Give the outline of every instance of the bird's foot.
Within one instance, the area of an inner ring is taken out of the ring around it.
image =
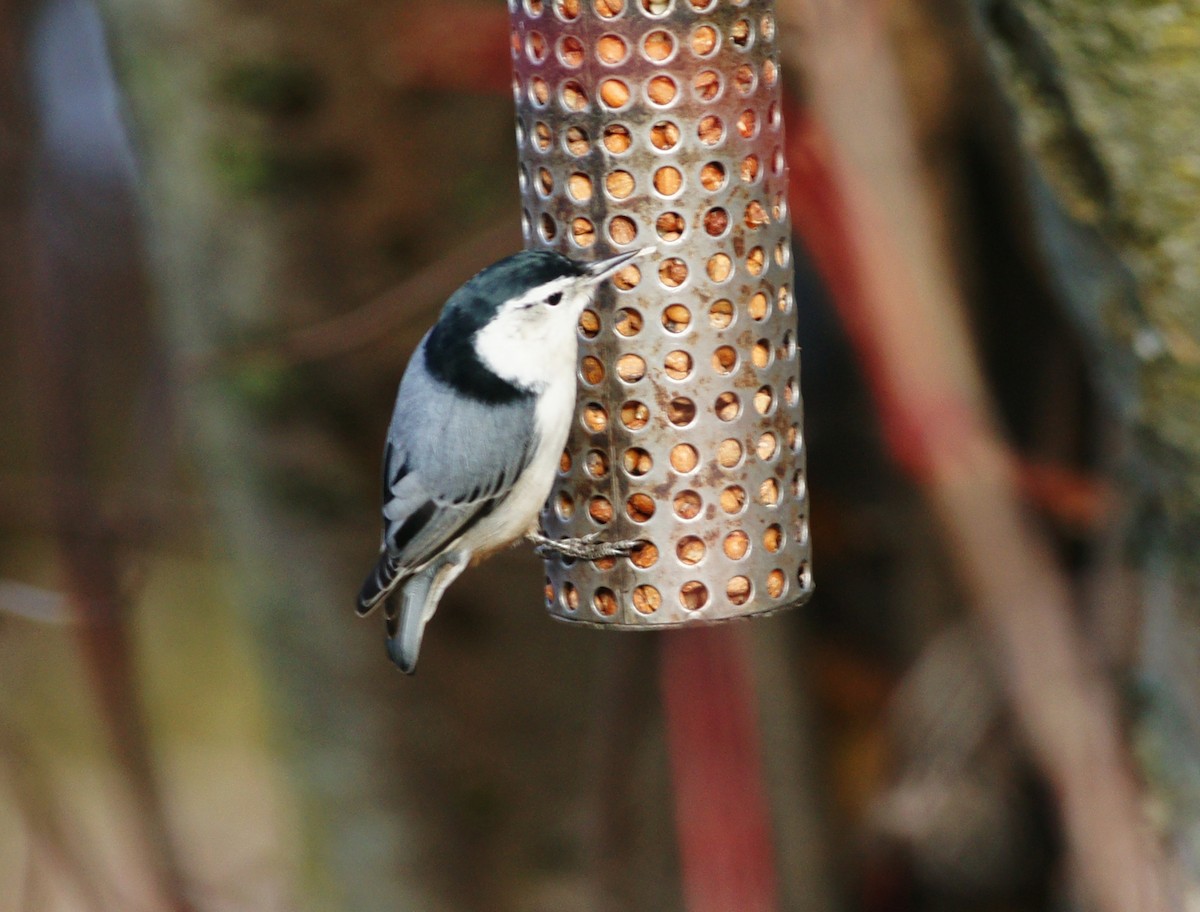
[[[543,559],[553,553],[581,560],[594,560],[611,557],[627,556],[640,544],[640,540],[620,540],[613,542],[603,542],[598,540],[599,532],[592,533],[582,538],[550,539],[538,531],[530,531],[525,537],[535,545],[535,550]]]

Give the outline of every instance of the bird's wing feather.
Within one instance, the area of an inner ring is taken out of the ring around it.
[[[383,547],[373,586],[370,578],[359,603],[367,609],[393,588],[396,580],[419,569],[497,507],[513,486],[536,449],[535,399],[530,397],[506,403],[484,403],[456,394],[450,387],[430,376],[424,365],[424,344],[415,353],[401,384],[385,448],[384,470]]]

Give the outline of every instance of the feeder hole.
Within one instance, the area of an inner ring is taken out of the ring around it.
[[[797,471],[794,477],[792,486],[794,495],[797,499],[802,500],[806,497],[807,491],[807,485],[805,477],[802,471]]]
[[[632,600],[636,610],[643,614],[653,614],[661,605],[661,595],[655,587],[648,585],[641,585],[634,589]]]
[[[605,127],[602,140],[606,149],[613,154],[621,154],[629,150],[632,141],[630,132],[628,128],[619,124],[612,124]]]
[[[749,601],[752,589],[750,581],[747,577],[738,575],[732,578],[727,585],[726,590],[727,596],[732,603],[739,606],[744,604]]]
[[[624,8],[624,0],[593,0],[596,13],[603,18],[612,18],[620,14]]]
[[[763,544],[766,550],[771,553],[775,553],[779,551],[782,546],[783,538],[783,534],[782,527],[777,524],[772,524],[763,532]]]
[[[761,291],[756,293],[751,299],[748,306],[748,312],[752,319],[759,321],[763,320],[767,315],[769,311],[769,302],[767,296]]]
[[[588,135],[584,129],[576,126],[568,128],[566,135],[566,147],[569,153],[575,156],[581,156],[587,153],[588,149],[589,141]],[[590,178],[589,180],[589,199],[590,197]]]
[[[673,426],[682,427],[691,424],[695,418],[696,412],[696,406],[692,400],[682,397],[677,397],[668,402],[667,413],[668,420]]]
[[[786,267],[790,259],[790,247],[785,241],[781,240],[776,245],[774,251],[774,257],[776,264],[782,267]],[[776,214],[777,219],[782,219],[782,212]]]
[[[666,106],[674,100],[677,90],[674,82],[669,76],[656,76],[651,79],[647,86],[647,96],[651,103],[660,106]]]
[[[759,276],[763,271],[765,264],[765,254],[762,247],[754,247],[747,256],[746,266],[750,275],[755,276]]]
[[[729,256],[723,253],[718,253],[710,257],[706,266],[706,270],[709,277],[714,283],[722,283],[728,279],[732,271],[732,262]]]
[[[625,291],[630,290],[638,285],[641,279],[641,274],[640,270],[637,266],[630,264],[622,269],[613,276],[612,283],[620,290]]]
[[[573,461],[569,451],[565,448],[560,456],[559,468],[559,472],[564,475],[570,472],[573,462]]]
[[[691,47],[694,54],[700,57],[706,57],[713,53],[717,44],[717,32],[712,26],[703,25],[693,31],[691,38]]]
[[[649,421],[649,408],[644,404],[637,401],[627,401],[621,407],[621,419],[625,427],[631,430],[641,430]]]
[[[609,227],[609,236],[615,244],[622,246],[632,243],[637,235],[637,227],[633,220],[625,216],[618,216],[611,220]]]
[[[667,353],[664,360],[664,371],[670,379],[678,381],[684,380],[691,374],[693,364],[691,355],[681,349]]]
[[[706,547],[703,541],[697,536],[686,536],[677,543],[676,554],[681,563],[690,566],[696,565],[705,557]]]
[[[684,332],[691,323],[691,313],[685,305],[679,304],[671,304],[663,311],[662,322],[665,329],[672,334],[678,334]]]
[[[576,36],[566,36],[560,41],[558,57],[564,65],[571,68],[579,68],[585,60],[585,50],[582,42]]]
[[[731,421],[737,418],[740,412],[740,400],[736,393],[729,391],[720,393],[714,403],[714,410],[718,418],[723,421]]]
[[[608,458],[605,453],[599,450],[591,450],[585,455],[584,466],[588,474],[597,479],[602,479],[606,477],[608,473]]]
[[[563,84],[560,97],[564,108],[569,111],[576,112],[582,111],[587,108],[588,100],[583,84],[576,80],[569,80]]]
[[[691,611],[702,609],[708,601],[708,591],[706,586],[698,581],[689,581],[684,583],[680,590],[680,601],[684,608]]]
[[[731,468],[736,466],[741,460],[743,452],[742,446],[738,440],[732,438],[728,438],[720,442],[717,449],[718,457],[718,463],[725,468]]]
[[[701,512],[702,501],[700,495],[693,490],[685,490],[676,494],[673,500],[673,507],[676,514],[679,518],[686,520],[694,519]]]
[[[632,354],[622,355],[617,364],[617,374],[624,381],[628,383],[635,383],[644,377],[646,369],[646,363],[640,356]]]
[[[701,183],[704,188],[711,191],[715,191],[720,189],[724,186],[726,179],[726,171],[723,165],[718,162],[708,162],[701,168],[700,177]]]
[[[594,311],[586,308],[582,313],[579,320],[579,330],[581,335],[585,338],[589,339],[594,338],[598,333],[600,328],[599,315]]]
[[[752,362],[756,368],[766,368],[771,360],[771,346],[768,340],[760,339],[753,347],[751,352]]]
[[[592,183],[591,178],[584,174],[575,172],[568,176],[567,186],[569,195],[575,200],[579,202],[588,202],[592,196]]]
[[[766,415],[770,410],[774,401],[774,396],[770,386],[763,386],[754,394],[754,405],[759,414]]]
[[[605,525],[611,522],[613,517],[613,510],[611,502],[605,497],[599,495],[595,495],[590,499],[588,508],[589,516],[598,524]]]
[[[744,215],[744,222],[747,228],[756,230],[769,223],[769,218],[760,201],[754,200],[747,205]]]
[[[671,197],[678,193],[682,185],[682,174],[675,168],[668,165],[657,170],[654,175],[653,184],[656,190],[664,196]],[[681,228],[682,232],[682,219],[680,219]]]
[[[580,600],[577,588],[571,582],[564,582],[562,592],[562,602],[567,610],[573,612],[578,609]]]
[[[731,485],[723,490],[719,496],[719,500],[721,507],[726,513],[731,515],[739,513],[744,508],[746,501],[746,492],[740,485]]]
[[[722,139],[724,127],[720,118],[714,115],[708,115],[701,119],[697,130],[697,134],[702,143],[709,145],[715,145]]]
[[[718,329],[723,329],[728,327],[732,323],[734,312],[734,308],[731,302],[724,299],[715,302],[710,308],[709,313],[710,325]]]
[[[778,310],[782,313],[786,313],[790,311],[792,304],[792,300],[789,286],[783,285],[779,290],[777,297],[777,304]]]
[[[747,534],[741,530],[737,530],[728,534],[725,538],[723,544],[723,550],[726,556],[732,560],[741,560],[746,554],[749,548],[749,538]]]
[[[605,179],[605,186],[609,195],[617,199],[625,199],[632,193],[635,187],[634,177],[629,172],[622,170],[616,170],[609,173]]]
[[[628,48],[624,40],[616,35],[608,34],[601,37],[597,43],[597,56],[604,63],[612,65],[621,63],[628,54]]]
[[[720,207],[714,207],[706,212],[703,217],[703,222],[706,233],[714,237],[718,237],[724,234],[728,228],[729,224],[729,220],[727,211]]]
[[[673,36],[664,30],[658,29],[647,34],[643,42],[643,50],[647,58],[654,62],[662,62],[668,59],[674,51],[675,43]]]
[[[749,46],[751,38],[751,27],[748,20],[742,19],[734,23],[730,31],[730,39],[732,44],[737,47],[744,50]]]
[[[767,594],[772,598],[778,598],[782,596],[784,592],[786,583],[786,578],[784,572],[779,569],[773,569],[768,575],[766,585]]]
[[[672,468],[682,474],[686,474],[694,470],[698,463],[698,452],[694,447],[688,444],[677,444],[672,449],[669,457]]]
[[[660,215],[656,221],[656,231],[660,239],[666,242],[673,242],[679,240],[682,236],[685,225],[682,216],[675,212],[667,212]]]
[[[734,77],[734,83],[740,94],[746,95],[753,91],[755,83],[754,70],[747,64],[742,64],[736,69]]]
[[[637,523],[643,523],[652,518],[655,512],[655,503],[652,497],[644,493],[635,493],[626,500],[626,512],[630,519]]]
[[[713,369],[717,374],[724,375],[728,375],[732,373],[736,367],[738,359],[736,350],[731,346],[725,345],[717,348],[714,352],[712,358],[712,365]]]
[[[679,143],[680,133],[678,126],[672,121],[661,121],[651,126],[649,135],[652,145],[659,150],[668,151],[672,149]]]
[[[774,434],[770,432],[762,434],[756,446],[756,454],[760,460],[767,461],[774,457],[777,451],[777,440]]]
[[[742,180],[747,183],[752,183],[757,179],[760,167],[759,158],[752,154],[745,157],[742,161],[740,167],[740,175]]]
[[[637,544],[629,555],[629,559],[632,564],[640,569],[647,569],[654,566],[657,562],[658,558],[658,549],[652,542],[646,541],[642,541]]]
[[[589,430],[597,433],[602,432],[608,427],[608,417],[607,412],[602,405],[595,403],[590,403],[585,406],[583,419],[585,427]]]
[[[643,476],[651,470],[653,463],[651,455],[645,450],[641,448],[630,448],[623,453],[623,465],[626,472],[634,476]]]
[[[581,366],[581,375],[584,382],[590,385],[595,385],[601,382],[605,376],[605,368],[598,358],[589,355],[583,358]]]
[[[586,218],[578,217],[572,220],[572,239],[575,244],[581,248],[590,247],[595,241],[596,234],[594,224]]]
[[[593,604],[596,611],[600,616],[610,617],[616,614],[618,605],[614,593],[609,589],[605,587],[601,587],[596,590],[593,597]]]
[[[779,494],[779,486],[777,481],[771,477],[762,482],[759,488],[759,498],[760,502],[767,506],[774,506],[778,504]]]
[[[622,308],[616,313],[615,329],[618,334],[625,337],[631,337],[640,333],[643,327],[643,319],[640,312],[632,308]]]
[[[710,101],[716,98],[720,91],[721,82],[719,74],[712,70],[705,70],[698,74],[693,80],[693,89],[697,98],[703,101]]]
[[[683,260],[677,257],[665,259],[659,266],[659,277],[662,284],[667,287],[672,288],[678,287],[686,281],[688,273],[687,265]]]
[[[627,105],[630,99],[630,91],[626,83],[618,79],[607,79],[601,82],[600,91],[600,97],[605,106],[614,110],[620,109]]]
[[[556,511],[561,519],[566,520],[572,516],[574,511],[574,503],[570,495],[565,492],[560,492],[557,498],[556,507]]]

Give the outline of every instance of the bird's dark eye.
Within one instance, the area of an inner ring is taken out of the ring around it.
[[[563,296],[562,292],[555,292],[546,299],[546,303],[551,306],[557,306],[561,301]]]

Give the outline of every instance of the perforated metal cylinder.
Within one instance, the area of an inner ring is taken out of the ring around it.
[[[581,321],[577,416],[542,523],[548,536],[642,541],[630,556],[592,561],[547,559],[546,606],[560,619],[606,626],[647,627],[707,622],[779,610],[805,601],[812,588],[797,343],[774,3],[766,0],[509,0],[525,245],[550,248],[587,261],[651,244],[658,248],[608,282]]]

